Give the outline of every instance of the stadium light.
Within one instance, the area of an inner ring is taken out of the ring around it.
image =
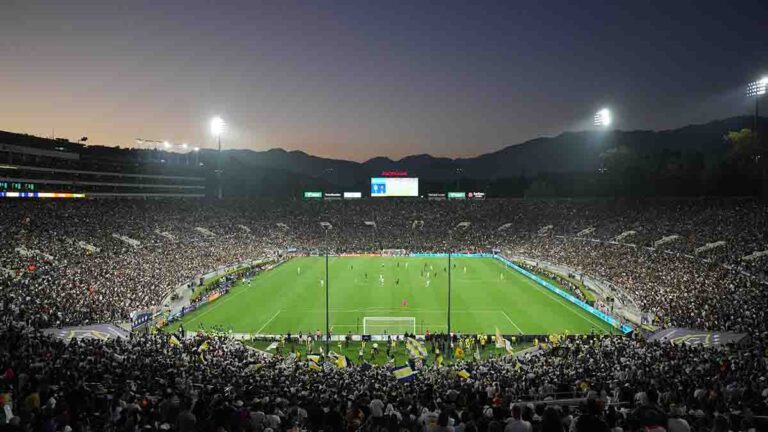
[[[195,152],[199,152],[200,148],[198,147],[194,147],[193,150]]]
[[[765,95],[768,87],[768,76],[765,76],[760,79],[756,81],[748,83],[747,90],[747,96],[755,98],[755,103],[754,120],[753,131],[755,135],[755,140],[758,130],[758,116],[759,100],[760,96]]]
[[[749,83],[747,90],[748,96],[753,96],[757,97],[765,94],[768,87],[768,75],[759,80]]]
[[[212,135],[219,137],[223,133],[225,125],[225,123],[222,118],[217,116],[212,119],[210,123],[210,128]]]
[[[163,144],[164,148],[168,149],[169,147],[170,149],[171,145],[168,141],[164,141]]]
[[[603,108],[596,113],[594,117],[594,125],[601,127],[609,127],[612,122],[612,118],[610,110],[606,108]]]
[[[186,149],[188,148],[188,144],[186,143],[184,143],[180,146],[182,146],[182,148]]]

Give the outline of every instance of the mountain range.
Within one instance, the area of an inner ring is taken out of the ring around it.
[[[640,155],[650,155],[663,152],[672,152],[682,154],[697,154],[707,159],[719,159],[728,151],[728,145],[723,138],[728,132],[753,127],[753,117],[732,117],[703,124],[691,125],[676,129],[657,131],[644,130],[626,131],[621,130],[566,132],[554,137],[542,137],[505,147],[497,151],[470,158],[454,159],[421,154],[394,160],[384,157],[377,157],[364,162],[356,162],[312,156],[304,152],[275,149],[264,151],[242,150],[226,150],[224,156],[232,176],[278,176],[288,174],[297,182],[344,187],[365,184],[370,177],[379,175],[383,171],[402,171],[426,181],[435,182],[462,179],[490,180],[523,176],[532,177],[541,174],[560,174],[594,172],[601,166],[601,155],[610,148],[625,147]],[[205,152],[208,158],[215,157],[217,152],[209,150]],[[765,129],[766,118],[761,118],[761,128]]]

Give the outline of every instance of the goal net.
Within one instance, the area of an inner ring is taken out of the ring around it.
[[[376,335],[381,335],[385,334],[394,335],[401,335],[405,333],[410,333],[415,334],[416,330],[416,317],[363,317],[363,334]]]

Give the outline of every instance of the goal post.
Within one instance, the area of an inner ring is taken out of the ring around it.
[[[393,335],[400,335],[407,333],[416,334],[416,317],[363,317],[363,334],[374,335],[382,335],[386,334]]]

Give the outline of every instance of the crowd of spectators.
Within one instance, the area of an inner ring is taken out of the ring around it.
[[[759,417],[768,413],[766,257],[746,261],[742,257],[767,248],[768,205],[755,200],[708,200],[629,202],[487,200],[481,202],[397,201],[246,201],[221,204],[192,201],[67,201],[63,202],[9,201],[0,207],[0,368],[0,403],[13,408],[0,414],[0,430],[136,430],[221,431],[310,430],[514,431],[617,430],[762,430]],[[384,365],[313,371],[290,358],[266,355],[227,339],[202,335],[170,345],[167,335],[134,336],[129,340],[63,342],[41,333],[41,328],[126,320],[131,311],[158,305],[175,287],[215,268],[249,259],[324,248],[339,252],[397,249],[428,251],[494,250],[560,264],[606,280],[630,294],[643,310],[657,315],[659,325],[745,332],[751,337],[747,346],[698,347],[646,341],[640,336],[570,338],[559,347],[525,355],[421,370],[411,382],[399,383]],[[720,240],[726,244],[696,255],[695,248]],[[653,242],[674,234],[680,237],[656,247]],[[457,370],[470,370],[470,379],[457,377]],[[579,403],[548,402],[577,397]],[[636,231],[617,242],[616,237],[628,231]]]

